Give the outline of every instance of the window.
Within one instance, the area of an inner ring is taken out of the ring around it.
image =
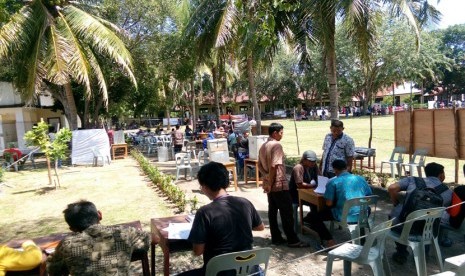
[[[204,114],[209,113],[209,109],[207,108],[200,108],[199,111],[200,114]]]
[[[240,106],[239,109],[241,111],[248,111],[248,107],[246,106]]]

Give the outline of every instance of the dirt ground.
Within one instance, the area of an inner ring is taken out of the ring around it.
[[[106,223],[118,223],[118,213],[110,211],[117,204],[122,212],[125,207],[126,197],[133,197],[138,194],[138,204],[131,200],[131,206],[139,205],[140,216],[133,219],[140,219],[145,229],[149,230],[148,225],[150,217],[157,216],[157,217],[174,215],[173,211],[161,196],[157,195],[157,190],[152,187],[148,187],[147,179],[142,176],[135,160],[130,157],[122,160],[116,160],[109,166],[95,168],[91,167],[72,167],[64,169],[63,179],[65,183],[68,177],[80,178],[83,186],[83,192],[85,196],[85,189],[92,187],[98,188],[112,196],[104,208],[108,209],[107,214],[112,213],[112,217],[106,216]],[[311,235],[299,235],[301,239],[309,243],[312,247],[300,249],[289,248],[285,246],[276,246],[271,244],[267,214],[267,199],[261,188],[257,188],[254,182],[245,185],[243,181],[239,181],[239,188],[237,192],[232,185],[227,191],[232,195],[247,198],[254,204],[266,226],[265,231],[254,232],[254,245],[260,247],[269,247],[274,250],[270,261],[267,275],[325,275],[326,263],[326,252],[316,252],[317,239]],[[171,274],[176,274],[191,268],[199,267],[202,263],[201,257],[193,257],[189,251],[172,253],[171,258]],[[410,255],[407,263],[403,265],[398,265],[393,262],[390,257],[394,251],[394,243],[388,240],[386,244],[387,255],[389,256],[390,267],[393,275],[416,275],[414,258]],[[196,179],[191,180],[189,176],[187,181],[183,175],[174,183],[184,190],[189,198],[197,197],[202,204],[210,202],[199,190],[199,186]],[[375,216],[376,223],[386,220],[391,207],[388,201],[386,191],[375,186],[373,191],[381,197]],[[464,238],[452,233],[448,235],[454,242],[451,248],[442,248],[443,258],[465,253]],[[60,207],[47,207],[50,209],[58,209],[56,211],[47,210],[51,213],[58,214],[52,224],[63,224],[61,216],[62,205],[71,199],[62,199],[52,193],[43,196],[49,206],[51,201]],[[174,161],[158,163],[156,157],[150,156],[150,161],[164,173],[175,175],[176,171]],[[360,266],[353,264],[352,269],[352,275],[374,275],[368,266]],[[427,260],[429,275],[440,272],[432,251]],[[9,188],[0,186],[0,207],[10,200]],[[157,246],[156,253],[156,275],[162,275],[162,257],[161,250]],[[340,243],[349,240],[349,234],[342,230],[335,230],[334,237]],[[342,275],[342,261],[336,261],[333,265],[333,275]],[[1,237],[13,224],[14,223],[0,223],[0,232]],[[117,188],[117,195],[125,196],[120,200],[110,192]],[[136,265],[133,275],[139,275],[140,270]],[[16,177],[26,177],[27,173],[20,173]],[[78,199],[83,196],[77,195],[72,195]],[[58,232],[55,228],[49,232]],[[25,218],[18,218],[20,222]],[[45,176],[42,171],[41,177]],[[47,223],[44,221],[36,223]]]
[[[317,238],[309,234],[304,235],[299,234],[301,240],[308,242],[312,247],[300,249],[290,248],[284,245],[282,246],[276,246],[271,244],[267,213],[267,199],[261,188],[257,188],[255,183],[248,183],[246,186],[243,181],[239,181],[239,188],[236,192],[232,184],[227,190],[231,195],[240,196],[249,199],[254,205],[260,214],[264,222],[266,227],[265,231],[258,232],[254,232],[254,245],[261,247],[270,247],[274,250],[270,261],[267,275],[325,275],[326,267],[326,259],[327,253],[316,251]],[[386,245],[386,249],[392,275],[416,275],[416,270],[414,260],[411,254],[408,259],[408,262],[403,265],[399,265],[392,261],[391,256],[395,249],[394,241],[387,240]],[[375,213],[375,224],[387,220],[388,215],[392,206],[388,200],[388,196],[385,189],[378,187],[373,187],[373,192],[381,197]],[[198,185],[198,181],[190,179],[189,174],[185,180],[182,174],[180,178],[175,183],[183,189],[189,195],[195,195],[204,203],[208,203],[208,199],[199,192]],[[448,248],[441,247],[443,258],[445,258],[465,253],[464,238],[454,233],[450,233],[449,236],[453,241],[453,246]],[[173,161],[161,163],[156,162],[156,158],[151,158],[154,164],[163,172],[176,175],[175,165]],[[180,267],[184,267],[186,255],[174,253],[172,259],[172,268],[171,272],[178,272]],[[428,275],[440,272],[432,249],[427,259]],[[370,267],[352,264],[352,275],[374,275]],[[349,233],[343,230],[335,230],[334,237],[339,244],[350,239]],[[333,275],[343,275],[342,265],[342,261],[338,260],[333,263]],[[305,206],[303,211],[310,211]]]

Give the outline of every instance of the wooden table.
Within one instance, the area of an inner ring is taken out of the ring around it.
[[[46,249],[54,249],[63,238],[64,238],[71,233],[58,233],[32,239],[43,251],[47,255]],[[141,261],[142,265],[143,275],[145,276],[149,276],[150,274],[148,255],[147,251],[141,250],[135,250],[131,257],[131,262],[137,261]],[[43,259],[43,263],[36,268],[28,271],[8,272],[7,275],[39,275],[41,267],[45,271],[45,259]],[[142,230],[142,227],[140,221],[127,222],[129,223],[118,224],[116,225],[121,225],[131,227]],[[9,242],[8,241],[7,245],[14,248],[19,248],[24,240],[13,240]]]
[[[303,233],[303,202],[307,202],[317,206],[317,211],[320,211],[324,209],[326,205],[325,204],[325,200],[323,195],[322,194],[318,194],[314,192],[314,189],[298,189],[299,202],[299,206],[300,228],[301,233]]]
[[[177,216],[168,217],[160,218],[151,218],[151,233],[152,237],[151,250],[151,275],[155,276],[155,246],[159,245],[162,250],[164,258],[163,261],[163,275],[169,276],[170,258],[170,253],[178,251],[192,250],[192,244],[186,240],[174,239],[168,239],[168,232],[163,230],[168,227],[170,223],[186,223],[187,215],[179,215]]]
[[[249,180],[250,181],[255,181],[256,183],[257,189],[262,182],[260,181],[258,165],[258,160],[252,159],[247,159],[249,158],[245,159],[244,160],[244,176],[245,184],[247,184]],[[255,168],[255,178],[249,178],[248,175],[248,169],[247,165],[253,165]]]
[[[235,190],[236,192],[238,189],[237,179],[236,168],[236,163],[234,162],[227,162],[222,164],[228,169],[226,170],[230,170],[232,171],[234,184]]]
[[[114,144],[111,146],[112,152],[112,158],[113,160],[117,158],[126,158],[128,154],[128,148],[126,143],[122,144]],[[118,149],[124,149],[124,153],[125,154],[116,156],[116,150]]]

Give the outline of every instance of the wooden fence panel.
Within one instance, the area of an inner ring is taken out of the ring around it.
[[[434,117],[433,113],[428,110],[414,110],[414,121],[413,128],[414,126],[413,145],[413,150],[420,149],[424,149],[428,150],[428,155],[435,156],[435,150],[434,145],[435,141],[434,130]]]
[[[400,111],[395,113],[395,146],[402,146],[409,150],[410,140],[410,113],[407,111]]]
[[[434,156],[442,158],[449,158],[454,159],[457,157],[457,153],[455,137],[455,127],[454,109],[438,109],[433,111],[434,113],[434,124],[435,146],[435,152]]]
[[[458,111],[457,109],[458,125],[458,129],[459,145],[460,159],[465,159],[465,109],[459,109]]]

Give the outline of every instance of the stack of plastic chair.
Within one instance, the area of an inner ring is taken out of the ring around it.
[[[389,266],[384,253],[386,235],[389,231],[393,220],[390,220],[377,225],[373,228],[372,232],[367,235],[366,240],[363,246],[356,244],[346,243],[332,250],[328,253],[326,271],[326,276],[331,276],[333,262],[336,258],[344,260],[344,275],[351,275],[351,263],[353,262],[365,265],[370,265],[373,271],[373,274],[377,276],[382,276],[390,273],[385,273],[385,271],[389,271]]]
[[[439,207],[437,208],[423,209],[412,212],[407,217],[400,234],[394,231],[390,231],[387,237],[395,242],[408,246],[412,249],[416,267],[417,275],[422,276],[427,275],[425,252],[425,245],[433,245],[436,256],[441,272],[445,270],[444,269],[441,252],[439,246],[438,240],[439,224],[434,221],[440,220],[445,208],[443,207]],[[414,222],[423,221],[425,222],[422,233],[410,233]]]
[[[177,153],[175,154],[176,172],[176,181],[178,180],[179,176],[180,170],[184,169],[185,173],[185,178],[187,181],[187,170],[189,170],[191,179],[192,179],[192,170],[191,159],[190,154],[186,153]]]
[[[404,147],[395,147],[393,151],[389,160],[381,162],[381,172],[382,174],[383,166],[384,164],[388,164],[390,165],[391,173],[391,177],[395,179],[395,174],[394,167],[398,168],[397,169],[398,176],[400,177],[402,172],[401,167],[404,159],[403,158],[403,154],[407,153],[406,152],[406,148]]]

